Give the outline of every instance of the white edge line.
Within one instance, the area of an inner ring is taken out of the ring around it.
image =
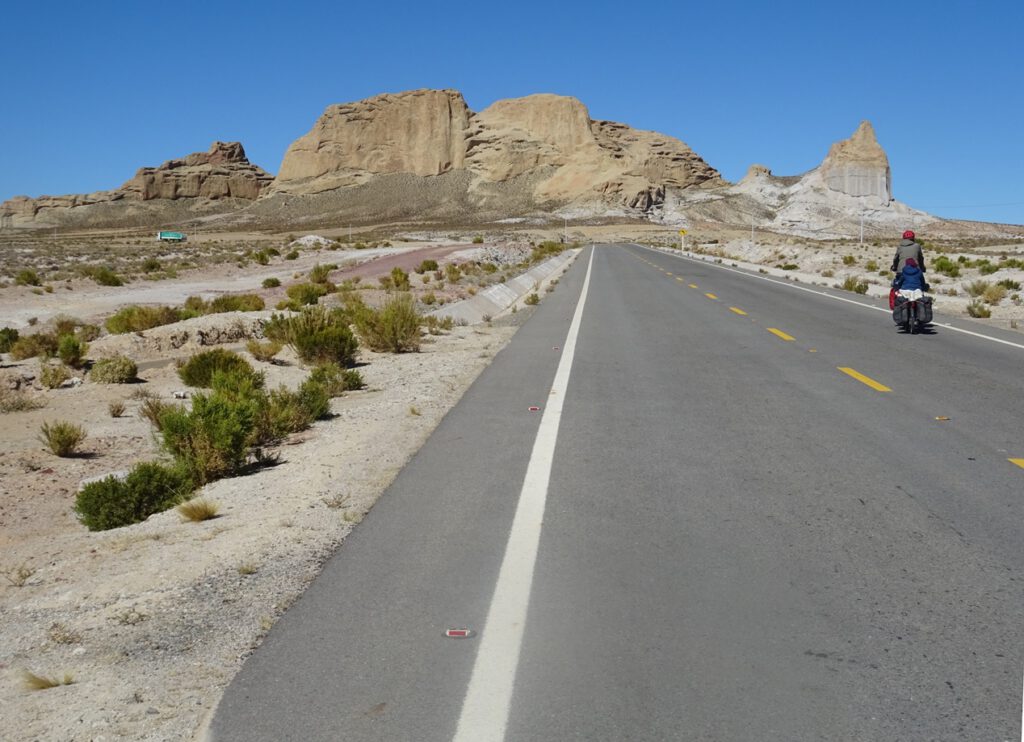
[[[526,618],[559,425],[584,307],[588,292],[594,253],[593,247],[586,275],[552,386],[554,394],[549,396],[536,436],[488,614],[482,631],[480,645],[464,700],[453,742],[500,742],[504,740]]]
[[[739,274],[748,278],[756,279],[826,297],[836,301],[846,302],[866,309],[890,313],[887,309],[870,305],[854,300],[843,297],[835,296],[826,292],[793,283],[764,276],[752,274],[746,271],[701,259],[660,250],[636,243],[626,243],[648,250],[679,259],[701,264]],[[934,323],[943,328],[1024,350],[1024,344],[1020,344],[961,328],[955,327],[947,323]],[[1024,742],[1024,733],[1021,740]]]

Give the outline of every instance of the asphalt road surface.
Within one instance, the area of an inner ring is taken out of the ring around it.
[[[901,334],[873,299],[793,284],[635,246],[603,246],[587,250],[441,424],[300,600],[284,615],[230,686],[209,728],[213,740],[459,740],[1021,740],[1024,660],[1024,338],[960,320],[915,337]],[[466,628],[471,638],[447,638],[446,630]]]

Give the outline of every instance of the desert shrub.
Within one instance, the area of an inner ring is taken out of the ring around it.
[[[441,318],[431,315],[427,315],[422,318],[422,323],[427,330],[432,335],[439,335],[444,330],[451,330],[454,325],[453,319],[449,316]],[[512,310],[515,311],[514,305]]]
[[[15,284],[23,286],[41,286],[41,281],[38,275],[35,271],[28,269],[23,269],[16,274],[15,279]]]
[[[953,278],[960,276],[960,263],[951,260],[944,255],[940,255],[931,263],[931,270]]]
[[[868,287],[867,283],[853,276],[846,276],[842,285],[838,287],[847,291],[851,291],[860,294],[866,294]]]
[[[141,400],[141,404],[139,410],[139,416],[148,420],[158,432],[162,430],[162,416],[167,412],[175,409],[179,410],[184,409],[179,405],[165,402],[155,397],[148,397]]]
[[[254,253],[252,257],[254,261],[260,265],[269,265],[269,256],[266,252],[261,250]]]
[[[58,388],[66,381],[71,378],[71,373],[65,366],[59,365],[45,364],[41,367],[40,374],[40,383],[47,388],[52,389]]]
[[[178,368],[179,376],[185,384],[195,387],[211,387],[215,372],[233,372],[252,377],[262,379],[260,375],[253,369],[249,362],[237,353],[220,348],[216,348],[207,351],[203,351],[196,354]]]
[[[1018,282],[1011,279],[1004,279],[997,282],[997,285],[1011,291],[1019,291],[1021,288],[1021,284]]]
[[[99,267],[90,267],[85,272],[87,276],[97,283],[104,286],[122,286],[125,281],[110,268],[106,266]]]
[[[404,293],[389,300],[380,310],[365,310],[357,313],[354,319],[359,334],[369,347],[375,351],[396,353],[414,351],[418,351],[420,346],[420,316],[410,295]]]
[[[820,276],[829,278],[834,276],[834,271],[830,269],[827,269],[820,272]]]
[[[171,508],[187,497],[195,488],[191,477],[186,469],[179,464],[169,465],[153,462],[143,462],[135,465],[123,480],[112,476],[84,485],[76,498],[74,509],[80,521],[91,531],[107,530],[143,521],[151,515]]]
[[[316,307],[305,308],[301,313],[291,316],[273,315],[263,330],[267,338],[288,344],[304,363],[334,362],[346,367],[354,363],[358,344],[349,326],[349,315],[345,310]]]
[[[413,271],[418,274],[423,274],[429,271],[438,271],[438,264],[436,260],[430,259],[422,261]]]
[[[85,342],[90,342],[97,339],[101,335],[101,330],[97,325],[91,324],[81,324],[75,332],[76,337]]]
[[[421,296],[420,301],[425,305],[429,306],[435,304],[437,300],[436,294],[432,291]]]
[[[9,327],[3,327],[0,331],[0,353],[4,353],[9,352],[15,343],[19,338],[19,333],[16,329]]]
[[[302,306],[314,305],[317,304],[320,298],[328,293],[328,289],[323,284],[309,283],[302,283],[289,286],[286,292],[291,301],[292,305],[297,309]]]
[[[137,376],[138,369],[136,363],[131,359],[123,355],[117,355],[98,360],[92,367],[89,373],[89,377],[93,382],[110,384],[115,383],[121,384],[133,382]]]
[[[781,266],[782,270],[789,271],[798,270],[800,265],[788,263]]]
[[[976,280],[964,285],[964,289],[970,297],[981,297],[991,285],[989,282],[982,280]]]
[[[50,450],[59,457],[68,457],[73,455],[78,447],[86,439],[86,433],[83,428],[68,421],[59,421],[52,424],[44,422],[40,429],[39,440]]]
[[[484,241],[483,237],[479,235],[473,237],[472,242],[474,244],[482,244]]]
[[[235,295],[226,295],[217,297],[209,302],[206,308],[205,314],[221,313],[236,311],[247,312],[264,310],[265,306],[264,300],[260,296],[253,294],[239,294]]]
[[[264,279],[262,283],[262,287],[267,289],[279,287],[281,285],[281,281],[275,277],[269,277]]]
[[[76,330],[82,323],[77,319],[67,314],[62,313],[55,316],[51,321],[52,329],[53,333],[58,337],[65,335],[71,335],[75,334]]]
[[[453,263],[450,263],[445,266],[445,278],[451,283],[456,283],[462,276],[462,272],[459,266]]]
[[[991,310],[980,301],[974,300],[968,304],[966,309],[969,316],[977,318],[987,318],[991,317]]]
[[[498,267],[494,264],[489,262],[485,262],[480,264],[481,270],[486,274],[492,274],[498,271]]]
[[[0,413],[27,411],[38,409],[45,405],[44,401],[21,390],[11,389],[5,385],[0,385]]]
[[[216,517],[219,511],[219,507],[216,503],[200,498],[186,501],[178,505],[177,510],[183,520],[194,522],[200,522],[212,519]]]
[[[565,244],[553,241],[544,241],[534,247],[531,251],[531,255],[528,262],[531,263],[537,263],[549,257],[562,253],[567,247]]]
[[[159,416],[163,445],[189,473],[198,485],[238,473],[246,462],[248,448],[255,428],[261,405],[259,399],[246,395],[239,395],[233,398],[222,392],[216,391],[209,394],[197,394],[193,397],[191,410],[187,411],[182,408],[169,408]]]
[[[294,260],[298,258],[299,254],[298,250],[293,249],[284,256],[284,259],[289,260]]]
[[[345,369],[333,362],[319,364],[313,369],[308,377],[308,381],[322,386],[330,397],[341,396],[345,391],[361,389],[365,385],[360,373],[353,369]]]
[[[318,263],[313,266],[308,275],[310,283],[319,284],[325,284],[329,283],[329,275],[335,266],[329,265],[322,265]]]
[[[188,315],[182,310],[167,306],[153,307],[135,305],[123,308],[107,319],[105,325],[109,332],[115,334],[122,334],[130,332],[138,332],[179,321]]]
[[[160,261],[153,257],[149,257],[144,260],[141,266],[142,270],[147,273],[150,273],[161,269],[161,265]]]
[[[115,418],[119,418],[123,416],[126,408],[125,402],[122,400],[114,400],[108,403],[108,411],[111,417]]]
[[[48,358],[56,355],[58,348],[58,341],[56,336],[50,333],[36,333],[36,334],[20,336],[13,344],[9,352],[13,360],[24,360],[36,357]]]
[[[393,285],[397,290],[404,291],[408,291],[410,287],[409,277],[407,273],[396,265],[391,271],[390,275]]]
[[[535,305],[539,304],[540,299],[538,294],[535,292],[533,292],[524,299],[524,303],[527,305]]]
[[[74,335],[64,335],[59,337],[58,344],[58,356],[65,365],[74,368],[81,368],[84,362],[85,355],[88,350],[88,344],[82,341]]]
[[[856,261],[856,257],[852,255],[845,255],[842,259],[843,264],[848,266],[853,265]]]
[[[865,270],[872,272],[877,272],[879,269],[879,265],[877,261],[872,259],[867,261],[865,265]]]
[[[992,305],[996,305],[1006,297],[1007,293],[1007,288],[998,284],[989,286],[982,294],[981,297],[984,302]]]
[[[262,343],[256,340],[249,340],[246,347],[249,353],[257,360],[263,362],[271,362],[274,358],[281,350],[283,346],[282,342],[272,340]]]
[[[994,273],[998,271],[999,267],[990,263],[990,262],[986,260],[984,261],[979,261],[978,270],[983,275],[989,275]]]

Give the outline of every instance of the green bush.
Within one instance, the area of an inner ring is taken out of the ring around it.
[[[983,280],[977,280],[964,285],[964,290],[972,297],[977,297],[981,296],[989,289],[992,284]]]
[[[1009,279],[1004,279],[997,282],[997,285],[1001,286],[1006,289],[1012,291],[1018,291],[1021,289],[1021,285],[1019,282]]]
[[[535,305],[539,304],[540,299],[538,294],[535,292],[528,295],[524,300],[524,304],[529,305]]]
[[[345,369],[333,362],[319,364],[313,369],[308,377],[308,381],[322,386],[330,397],[341,396],[345,391],[361,389],[365,385],[361,376],[358,371],[351,369]]]
[[[349,327],[349,315],[345,310],[327,308],[317,306],[304,309],[301,313],[291,316],[273,315],[263,330],[267,338],[289,344],[304,363],[334,362],[346,367],[354,363],[358,344]]]
[[[62,335],[58,341],[58,356],[65,365],[74,368],[81,368],[84,362],[85,355],[88,350],[88,344],[82,341],[74,335]]]
[[[281,281],[275,277],[269,277],[264,279],[262,283],[262,287],[267,289],[279,287],[281,285]]]
[[[410,295],[404,293],[390,300],[379,310],[366,309],[357,313],[354,319],[359,334],[369,347],[375,351],[396,353],[414,351],[418,351],[420,346],[420,326],[421,318]]]
[[[70,372],[65,366],[59,365],[45,364],[41,367],[40,374],[40,383],[47,388],[54,389],[59,387],[72,376]]]
[[[203,351],[194,355],[177,369],[179,376],[185,384],[195,387],[212,387],[214,373],[219,372],[236,373],[258,379],[257,385],[262,385],[262,376],[255,371],[248,361],[238,354],[221,348],[216,348],[208,351]]]
[[[15,284],[23,286],[41,286],[41,281],[38,275],[35,271],[28,269],[23,269],[16,274],[15,279]]]
[[[116,383],[120,384],[133,382],[137,378],[138,369],[136,363],[131,359],[123,355],[116,355],[111,357],[100,359],[92,366],[88,376],[93,382],[111,384]]]
[[[294,249],[288,253],[283,257],[287,260],[296,260],[299,256],[299,251]]]
[[[482,236],[478,235],[473,237],[472,242],[474,244],[481,244],[484,242],[484,238]]]
[[[91,324],[81,324],[75,332],[76,337],[85,342],[89,342],[98,338],[101,334],[101,330],[97,325]]]
[[[860,294],[866,294],[868,287],[867,282],[859,280],[858,278],[851,276],[847,276],[840,288],[847,291],[851,291]]]
[[[528,262],[532,263],[536,263],[553,256],[562,253],[568,246],[562,243],[551,241],[544,241],[533,248]]]
[[[991,305],[996,305],[1004,299],[1008,293],[1006,287],[996,284],[988,287],[982,294],[982,300]]]
[[[76,498],[74,509],[80,521],[91,531],[107,530],[143,521],[151,515],[171,508],[186,499],[195,487],[187,470],[181,465],[167,465],[155,462],[144,462],[136,464],[123,480],[112,476],[84,485]]]
[[[16,329],[9,327],[3,327],[0,331],[0,353],[5,353],[10,352],[14,344],[19,338],[19,333]]]
[[[85,272],[87,276],[97,283],[104,286],[123,286],[124,280],[116,274],[113,270],[106,266],[101,267],[94,267],[88,268]]]
[[[217,297],[208,303],[205,314],[222,313],[236,311],[245,312],[260,311],[265,308],[265,302],[260,296],[253,294],[239,294],[235,295],[226,295]]]
[[[253,254],[253,260],[261,265],[269,265],[269,256],[266,252],[261,250]]]
[[[436,260],[430,259],[422,261],[413,271],[418,274],[423,274],[429,271],[438,271],[438,264]]]
[[[453,263],[450,263],[445,266],[445,278],[451,283],[456,283],[462,276],[462,272],[459,266]]]
[[[257,360],[263,362],[271,362],[277,354],[281,351],[283,344],[278,341],[270,341],[263,343],[256,340],[248,340],[246,347],[249,353]]]
[[[141,266],[142,270],[147,273],[153,272],[161,269],[162,266],[159,260],[153,257],[149,257],[144,260]]]
[[[244,467],[261,406],[259,397],[246,394],[232,396],[222,391],[215,391],[209,394],[197,394],[193,397],[191,410],[187,411],[182,408],[168,408],[159,417],[160,430],[164,446],[183,466],[198,485],[238,473]]]
[[[82,427],[66,421],[59,421],[52,424],[44,422],[40,429],[39,440],[56,455],[60,457],[69,457],[73,455],[78,447],[86,439],[86,432]]]
[[[330,265],[322,265],[318,263],[313,266],[308,275],[310,282],[314,284],[325,284],[329,283],[329,276],[334,267]]]
[[[960,264],[951,260],[944,255],[940,255],[933,261],[931,267],[933,271],[940,273],[953,278],[960,276]]]
[[[328,293],[328,289],[323,284],[307,283],[302,283],[289,286],[286,292],[292,303],[297,308],[304,306],[308,306],[317,304],[320,298]]]
[[[852,255],[845,255],[842,259],[843,264],[848,266],[853,265],[856,261],[856,257]]]
[[[9,352],[13,360],[24,360],[36,357],[49,358],[57,355],[58,345],[58,340],[56,336],[50,333],[36,333],[36,334],[20,336],[13,344]]]
[[[115,334],[122,334],[130,332],[139,332],[163,325],[174,323],[186,318],[186,313],[182,310],[167,306],[157,307],[141,306],[136,305],[123,308],[106,320],[105,325],[109,332]]]
[[[62,313],[55,316],[51,321],[53,332],[58,338],[65,335],[74,335],[78,327],[82,324],[81,321],[67,314]]]
[[[409,276],[404,270],[397,266],[395,266],[390,273],[392,284],[397,290],[404,291],[408,291],[410,288]]]

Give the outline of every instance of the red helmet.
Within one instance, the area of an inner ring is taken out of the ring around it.
[[[913,240],[915,238],[915,234],[914,232],[910,230],[905,230],[902,236],[905,239],[909,239]]]

